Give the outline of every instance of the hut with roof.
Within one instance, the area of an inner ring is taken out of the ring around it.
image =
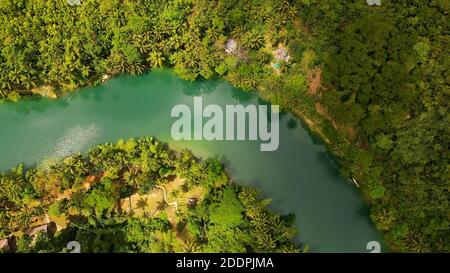
[[[77,6],[81,5],[81,0],[67,0],[67,3],[71,6]]]
[[[289,63],[291,57],[287,48],[283,46],[280,45],[276,50],[272,52],[275,60],[272,62],[272,66],[279,74],[283,63]]]
[[[371,6],[375,6],[373,5],[380,6],[381,4],[381,0],[367,0],[367,4]]]
[[[225,47],[225,52],[228,54],[232,54],[238,49],[238,45],[236,41],[234,39],[230,39],[226,42]]]
[[[274,56],[278,63],[279,62],[283,62],[281,61],[288,62],[289,62],[290,58],[290,55],[288,49],[284,47],[280,47],[274,52]]]

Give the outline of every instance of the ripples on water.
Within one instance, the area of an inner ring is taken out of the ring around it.
[[[95,140],[99,138],[100,134],[100,129],[96,124],[92,124],[85,126],[77,126],[66,129],[63,136],[59,138],[54,147],[53,152],[48,157],[54,159],[65,157],[78,152],[84,149]]]

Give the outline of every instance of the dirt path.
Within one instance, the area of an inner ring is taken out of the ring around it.
[[[164,187],[157,185],[156,188],[158,188],[162,190],[163,192],[163,198],[166,204],[170,206],[174,206],[177,210],[178,206],[177,201],[172,202],[168,202],[167,199],[167,195]]]

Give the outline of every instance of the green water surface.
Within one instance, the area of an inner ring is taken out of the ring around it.
[[[287,112],[280,116],[280,145],[276,152],[261,152],[259,141],[173,141],[170,131],[174,119],[170,117],[172,106],[182,103],[193,106],[193,96],[202,96],[204,105],[217,104],[223,107],[228,104],[265,104],[257,96],[234,88],[224,81],[219,80],[201,81],[191,83],[179,79],[169,71],[161,70],[138,76],[124,76],[110,80],[105,84],[92,88],[84,88],[72,95],[56,100],[42,99],[0,104],[0,170],[4,171],[20,163],[32,166],[43,160],[65,156],[104,142],[114,142],[121,138],[152,136],[169,143],[172,148],[189,148],[198,156],[218,156],[227,166],[236,182],[258,186],[265,196],[273,199],[272,208],[285,213],[295,213],[297,217],[296,225],[300,232],[296,239],[308,244],[311,252],[370,252],[365,248],[369,241],[381,241],[380,236],[369,219],[367,207],[357,189],[339,176],[337,167],[322,143],[308,132],[300,121]]]

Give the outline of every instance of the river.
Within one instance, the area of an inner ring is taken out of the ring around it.
[[[189,148],[199,157],[217,156],[225,163],[235,181],[260,188],[265,196],[273,200],[272,208],[285,213],[296,213],[296,225],[299,230],[297,240],[308,244],[311,252],[370,252],[365,248],[369,241],[381,241],[380,236],[369,219],[369,212],[358,189],[346,182],[339,174],[337,166],[320,140],[309,132],[299,119],[288,113],[280,114],[280,141],[278,151],[261,153],[259,141],[173,141],[170,132],[174,119],[170,117],[172,107],[178,104],[193,105],[193,96],[202,96],[204,105],[213,104],[224,106],[228,104],[266,104],[254,94],[242,91],[221,80],[187,82],[180,79],[167,70],[158,70],[139,76],[121,76],[96,87],[86,88],[58,100],[44,99],[23,100],[18,103],[0,103],[0,170],[4,171],[20,163],[30,167],[44,160],[65,156],[104,142],[114,142],[121,138],[152,136],[170,144],[174,149]]]

